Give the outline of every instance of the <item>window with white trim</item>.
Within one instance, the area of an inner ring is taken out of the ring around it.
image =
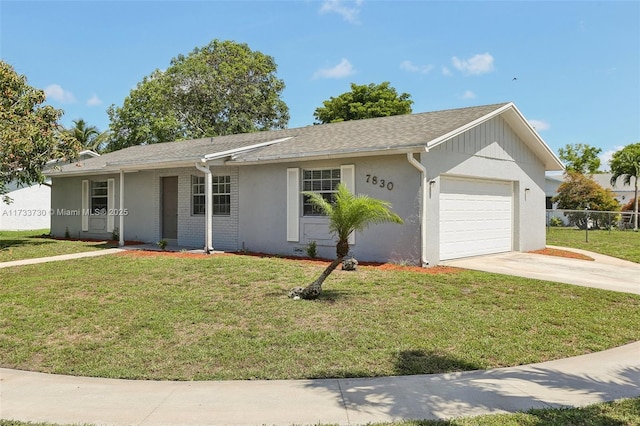
[[[213,194],[213,215],[230,215],[231,205],[231,176],[212,176],[213,180],[212,190]]]
[[[191,182],[192,186],[192,215],[205,215],[205,178],[197,176],[192,176]]]
[[[302,190],[305,192],[315,192],[321,195],[326,201],[333,202],[335,198],[336,189],[341,180],[341,168],[334,168],[332,169],[304,169],[302,175]],[[309,196],[303,194],[303,216],[321,216],[324,214],[309,201]]]
[[[212,176],[213,215],[230,215],[231,205],[231,176]],[[206,191],[205,176],[192,176],[192,215],[204,215],[206,206],[205,193]]]
[[[108,183],[105,179],[105,181],[91,181],[90,190],[90,209],[93,214],[97,214],[103,210],[106,212],[108,205]]]

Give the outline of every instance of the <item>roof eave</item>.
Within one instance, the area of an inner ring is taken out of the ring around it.
[[[425,145],[413,145],[399,148],[391,148],[369,149],[337,151],[319,152],[303,153],[274,156],[268,156],[252,160],[248,160],[238,159],[233,157],[224,164],[235,165],[241,166],[246,165],[266,164],[283,163],[288,163],[298,161],[310,161],[334,159],[376,156],[413,153],[429,151]]]

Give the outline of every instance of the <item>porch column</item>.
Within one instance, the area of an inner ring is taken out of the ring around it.
[[[212,221],[213,211],[212,180],[212,175],[209,166],[204,166],[196,162],[195,167],[205,174],[205,215],[206,219],[205,224],[205,244],[204,251],[210,254],[213,250],[212,239],[213,225]],[[205,161],[202,162],[206,165]]]
[[[124,171],[120,170],[120,179],[119,202],[119,210],[118,208],[119,216],[119,228],[118,232],[119,236],[119,246],[125,246],[124,233],[124,175]]]

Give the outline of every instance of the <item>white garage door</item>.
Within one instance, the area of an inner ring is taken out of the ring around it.
[[[440,199],[440,256],[441,260],[451,259],[486,254],[512,251],[512,220],[513,215],[512,186],[511,182],[492,181],[452,178],[443,178],[441,182]]]

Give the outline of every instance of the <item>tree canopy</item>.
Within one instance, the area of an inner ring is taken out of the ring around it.
[[[195,49],[186,56],[180,55],[172,59],[167,70],[156,70],[140,82],[125,99],[122,107],[110,106],[108,111],[112,136],[107,150],[121,149],[128,146],[275,129],[286,127],[289,119],[288,106],[279,98],[285,86],[284,82],[276,77],[277,65],[272,57],[250,49],[248,45],[229,41],[215,40],[203,47]]]
[[[610,162],[612,176],[611,181],[612,186],[615,186],[618,178],[622,176],[624,180],[624,185],[631,185],[632,178],[634,183],[634,229],[638,230],[638,180],[640,177],[640,142],[634,144],[628,145],[622,149],[614,153]]]
[[[591,177],[575,171],[567,172],[566,179],[559,186],[557,195],[553,198],[553,202],[558,202],[558,209],[571,210],[578,210],[581,212],[569,212],[565,213],[569,220],[570,224],[583,228],[587,226],[589,219],[593,222],[596,227],[606,224],[609,216],[605,214],[590,213],[588,218],[582,211],[586,209],[594,211],[618,211],[620,208],[619,204],[610,190],[604,188],[600,185]]]
[[[572,172],[576,172],[584,174],[593,174],[598,173],[601,163],[601,159],[597,156],[602,152],[601,148],[593,147],[587,144],[568,144],[563,148],[559,148],[558,152],[560,158],[565,165],[567,171]]]
[[[58,159],[63,160],[76,157],[79,148],[76,141],[66,136],[58,122],[63,112],[48,105],[42,105],[45,101],[45,92],[28,85],[26,77],[16,73],[12,66],[0,60],[0,194],[5,202],[11,201],[5,195],[7,191],[7,184],[14,181],[21,185],[27,185],[44,182],[45,177],[41,171],[48,161]]]
[[[413,102],[407,93],[398,94],[395,88],[391,87],[389,82],[384,82],[380,84],[358,85],[351,83],[351,91],[343,93],[337,97],[333,97],[323,102],[323,106],[317,108],[314,113],[316,124],[321,124],[378,117],[408,114],[412,112],[411,106]]]

